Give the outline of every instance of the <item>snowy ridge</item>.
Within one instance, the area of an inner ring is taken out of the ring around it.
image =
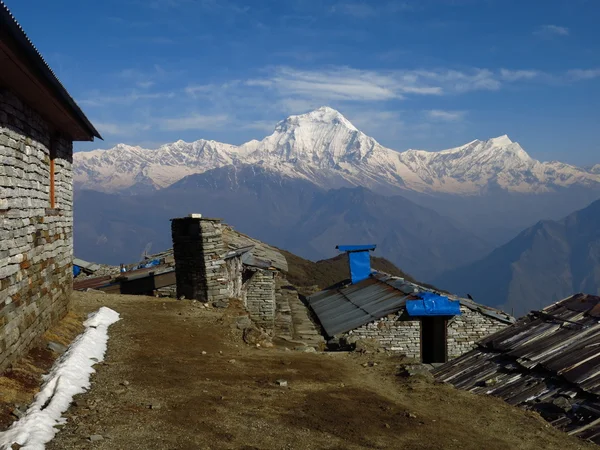
[[[85,392],[90,386],[89,377],[95,371],[93,365],[103,361],[108,339],[108,327],[119,320],[119,314],[108,308],[102,307],[88,318],[84,324],[87,329],[73,343],[64,355],[58,359],[49,374],[44,376],[44,384],[25,414],[6,431],[0,433],[0,449],[11,449],[14,443],[21,445],[23,450],[44,450],[46,443],[51,440],[59,430],[54,426],[66,422],[60,417],[68,408],[74,395]]]
[[[114,192],[139,186],[157,189],[166,187],[186,176],[225,166],[256,165],[289,177],[305,179],[325,188],[353,185],[384,189],[388,191],[411,190],[419,192],[470,195],[483,193],[492,188],[500,188],[511,192],[538,193],[575,185],[600,187],[600,164],[588,170],[557,162],[546,163],[532,159],[518,143],[513,142],[506,135],[484,141],[475,140],[462,146],[438,152],[411,149],[401,153],[382,146],[374,139],[361,132],[340,113],[329,107],[322,107],[309,113],[291,116],[277,124],[273,133],[260,141],[254,140],[239,146],[204,140],[188,143],[181,140],[152,150],[120,144],[111,149],[75,153],[74,158],[74,175],[76,186],[108,192]]]

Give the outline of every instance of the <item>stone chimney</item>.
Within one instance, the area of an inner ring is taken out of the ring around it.
[[[200,214],[192,214],[188,217],[171,219],[171,226],[176,274],[177,298],[191,299],[208,302],[228,301],[226,284],[225,262],[223,258],[226,249],[223,241],[221,219],[214,219],[202,218]]]

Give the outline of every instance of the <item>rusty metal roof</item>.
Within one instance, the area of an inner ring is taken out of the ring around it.
[[[541,311],[535,311],[520,319],[513,325],[487,337],[478,343],[478,348],[442,366],[434,372],[436,378],[472,392],[494,395],[502,398],[511,404],[537,411],[554,425],[571,434],[600,443],[600,297],[583,294],[578,294],[551,305]]]
[[[476,303],[469,300],[446,294],[409,282],[402,278],[382,273],[373,273],[371,277],[355,284],[342,284],[312,295],[307,300],[311,308],[315,313],[328,336],[332,337],[337,334],[346,332],[381,318],[389,314],[398,312],[405,308],[406,300],[417,298],[416,294],[427,292],[432,292],[444,295],[455,301],[459,301],[461,305],[506,323],[514,323],[514,318],[500,311]]]

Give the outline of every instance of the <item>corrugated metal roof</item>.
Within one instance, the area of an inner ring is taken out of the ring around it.
[[[250,252],[254,257],[260,260],[265,260],[270,262],[270,266],[274,267],[282,271],[288,272],[288,266],[287,261],[283,254],[275,248],[263,242],[243,234],[233,229],[232,227],[225,225],[223,228],[223,238],[225,245],[233,249],[254,246]]]
[[[478,343],[478,348],[442,366],[434,372],[436,378],[472,392],[489,394],[501,397],[509,403],[537,411],[554,425],[567,432],[600,443],[600,297],[582,294],[578,294],[550,306],[541,311],[535,311],[520,319],[515,324],[487,337]]]
[[[90,272],[94,272],[100,269],[101,267],[99,264],[88,262],[78,258],[73,258],[73,265],[75,265],[83,268]]]
[[[396,312],[404,307],[406,299],[410,297],[389,285],[374,278],[369,278],[358,283],[338,289],[326,290],[308,297],[308,303],[317,316],[323,328],[328,336],[332,337],[340,333],[344,333],[390,314]]]

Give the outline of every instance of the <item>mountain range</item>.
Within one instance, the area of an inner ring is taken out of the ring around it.
[[[76,186],[106,192],[114,192],[142,188],[162,189],[187,176],[230,165],[257,165],[289,177],[306,180],[325,189],[347,186],[363,186],[386,192],[400,193],[405,192],[477,195],[498,188],[509,192],[526,193],[552,192],[569,186],[600,187],[600,175],[596,166],[588,170],[558,162],[540,162],[530,157],[519,144],[511,141],[506,135],[484,141],[475,140],[459,147],[437,152],[418,150],[396,151],[383,146],[357,129],[340,112],[328,107],[323,107],[306,114],[291,116],[277,124],[273,133],[260,141],[254,140],[239,146],[204,140],[188,143],[181,140],[152,150],[120,144],[111,149],[75,153],[74,158],[74,180]]]
[[[559,221],[541,221],[521,233],[508,243],[496,249],[484,258],[470,264],[448,272],[434,279],[434,283],[440,288],[463,294],[469,293],[476,299],[519,315],[523,314],[532,309],[541,309],[578,291],[600,296],[600,199],[587,207],[571,214]]]
[[[382,196],[362,187],[325,190],[307,181],[288,177],[252,166],[227,166],[187,177],[166,188],[133,196],[104,193],[88,190],[77,190],[75,197],[75,252],[81,258],[113,264],[135,260],[150,241],[157,251],[171,246],[169,219],[197,212],[221,218],[242,232],[312,260],[329,258],[337,254],[335,246],[345,242],[378,244],[377,254],[395,262],[413,275],[425,279],[483,256],[491,248],[483,241],[432,210],[420,206],[401,196]]]
[[[459,147],[437,152],[414,150],[399,152],[385,147],[356,128],[341,113],[325,106],[306,114],[291,116],[278,123],[272,135],[237,146],[202,139],[191,143],[180,141],[152,150],[120,144],[111,149],[74,153],[75,198],[75,251],[79,257],[105,263],[134,261],[150,241],[156,251],[170,247],[169,219],[195,212],[220,217],[241,231],[312,260],[334,257],[336,244],[344,243],[378,243],[378,253],[420,280],[462,293],[468,291],[481,303],[515,309],[548,303],[549,298],[580,286],[593,289],[597,281],[579,282],[579,275],[572,275],[573,284],[543,281],[562,265],[548,257],[552,270],[521,260],[533,244],[541,264],[546,258],[533,243],[542,241],[549,254],[562,253],[566,245],[581,251],[569,237],[583,230],[565,231],[564,238],[539,240],[540,226],[549,237],[562,218],[600,198],[600,164],[585,169],[558,162],[540,162],[530,157],[519,144],[505,136],[473,141]],[[582,279],[597,280],[585,274]]]

